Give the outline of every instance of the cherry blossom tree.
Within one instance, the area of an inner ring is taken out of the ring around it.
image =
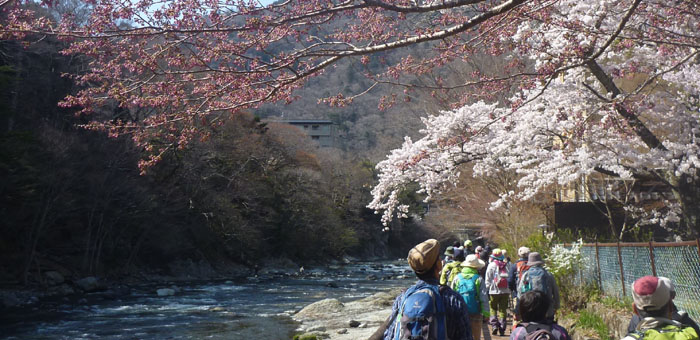
[[[538,76],[519,74],[518,89],[505,101],[477,101],[424,119],[423,137],[416,141],[406,139],[402,147],[393,151],[378,167],[381,171],[380,183],[373,189],[374,199],[369,207],[384,211],[384,221],[388,221],[396,211],[401,216],[403,206],[395,199],[406,183],[417,181],[429,199],[457,179],[459,164],[472,164],[476,176],[488,176],[503,168],[516,171],[520,176],[517,190],[502,192],[496,206],[510,199],[528,199],[557,185],[567,185],[597,172],[618,178],[660,181],[670,187],[675,199],[663,215],[650,211],[650,216],[662,222],[679,218],[695,237],[700,229],[698,202],[700,195],[698,178],[700,70],[698,51],[700,44],[700,5],[694,1],[606,1],[584,2],[563,0],[540,2],[507,28],[501,27],[497,43],[513,48],[507,57],[526,63],[525,70],[533,70]]]
[[[288,0],[265,6],[254,0],[127,0],[86,0],[91,11],[89,18],[77,20],[68,12],[59,12],[52,16],[38,16],[31,0],[16,0],[2,4],[6,17],[0,26],[3,37],[38,39],[47,34],[58,36],[70,44],[63,53],[83,55],[92,59],[91,67],[85,73],[72,76],[84,88],[78,93],[65,99],[61,105],[80,108],[80,114],[89,114],[117,106],[120,113],[117,117],[98,118],[87,124],[87,128],[105,130],[113,135],[132,134],[135,143],[145,149],[150,156],[140,164],[144,169],[161,159],[164,153],[175,148],[183,148],[194,138],[207,138],[207,127],[218,124],[244,109],[255,108],[266,102],[286,102],[294,100],[293,91],[303,85],[304,81],[343,59],[356,58],[365,65],[370,63],[370,56],[422,43],[432,44],[436,49],[433,56],[423,61],[408,57],[398,66],[384,69],[378,74],[366,74],[377,82],[401,82],[399,75],[403,72],[421,73],[460,56],[467,45],[459,35],[485,24],[496,25],[525,0],[456,0],[433,2],[366,0],[325,1],[313,0]],[[346,105],[358,94],[337,94],[322,100],[332,105]],[[45,0],[41,5],[48,8],[56,7],[62,0]],[[390,105],[390,99],[382,105]]]
[[[379,165],[381,178],[369,207],[384,211],[385,222],[403,208],[396,198],[408,182],[418,182],[429,198],[458,178],[457,165],[472,164],[476,176],[489,175],[501,168],[520,173],[519,190],[502,193],[496,204],[509,199],[528,199],[552,185],[564,185],[595,172],[621,178],[654,179],[668,184],[676,196],[675,212],[689,228],[700,230],[697,181],[698,147],[696,140],[700,81],[697,50],[700,43],[700,8],[696,0],[601,0],[584,2],[569,0],[343,0],[337,1],[289,0],[262,7],[257,1],[227,0],[89,0],[90,17],[75,21],[68,12],[56,20],[48,16],[37,16],[30,0],[0,2],[4,15],[0,31],[5,38],[39,39],[46,34],[58,36],[69,44],[64,53],[91,57],[91,67],[84,73],[72,76],[84,89],[63,101],[64,106],[79,107],[81,115],[108,110],[120,112],[106,118],[100,115],[85,127],[107,131],[113,135],[127,134],[150,155],[140,165],[145,169],[159,160],[167,151],[184,147],[195,138],[207,139],[208,127],[219,124],[244,109],[255,108],[266,102],[287,102],[295,99],[294,90],[342,59],[355,59],[365,66],[395,50],[424,45],[431,53],[409,54],[397,64],[377,71],[367,67],[365,75],[377,84],[388,83],[411,89],[415,85],[407,75],[424,75],[451,62],[495,59],[509,61],[492,72],[474,71],[464,83],[447,83],[439,76],[421,86],[436,92],[455,91],[462,93],[450,110],[425,118],[424,138],[406,142]],[[358,93],[343,93],[320,100],[332,105],[348,105]],[[59,0],[44,0],[42,7],[53,7]],[[379,105],[391,105],[397,94]]]

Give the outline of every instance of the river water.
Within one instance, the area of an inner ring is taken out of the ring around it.
[[[271,339],[290,340],[297,325],[291,318],[292,314],[309,304],[324,298],[336,298],[342,301],[350,301],[395,287],[407,287],[416,279],[404,261],[391,263],[359,263],[304,271],[304,275],[292,276],[279,273],[241,280],[230,281],[175,283],[176,294],[172,296],[157,296],[157,288],[171,288],[171,284],[132,286],[125,294],[117,296],[95,293],[80,297],[45,300],[33,305],[0,314],[0,338],[5,339]]]

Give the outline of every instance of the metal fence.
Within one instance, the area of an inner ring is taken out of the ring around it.
[[[664,276],[670,278],[674,283],[676,294],[674,302],[679,309],[687,311],[696,320],[700,319],[700,240],[694,241],[666,243],[651,242],[647,243],[606,243],[584,244],[581,249],[584,264],[579,268],[578,279],[581,283],[597,284],[605,295],[621,297],[626,296],[631,297],[631,285],[636,279],[647,275]]]

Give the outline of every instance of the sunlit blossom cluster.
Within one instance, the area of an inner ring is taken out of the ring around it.
[[[531,199],[538,193],[574,183],[595,173],[621,179],[644,178],[665,182],[679,192],[683,186],[697,186],[700,159],[698,101],[700,94],[700,73],[698,48],[700,44],[700,9],[688,3],[679,3],[677,8],[666,2],[610,1],[551,1],[546,9],[533,13],[534,20],[522,19],[513,34],[500,36],[499,43],[510,43],[516,48],[505,57],[525,59],[541,77],[523,84],[508,100],[490,103],[479,101],[426,119],[422,138],[416,141],[408,140],[376,167],[380,170],[380,181],[373,191],[374,198],[369,207],[383,211],[385,222],[390,220],[397,204],[395,193],[405,189],[407,183],[417,182],[429,199],[447,185],[453,185],[458,177],[459,165],[466,163],[473,167],[475,176],[488,176],[503,169],[519,173],[518,191],[503,192],[493,208],[510,199]],[[666,209],[650,211],[635,210],[646,215],[646,220],[663,224],[687,212],[687,203],[682,196],[680,202],[667,202]]]

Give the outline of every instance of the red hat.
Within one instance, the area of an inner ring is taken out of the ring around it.
[[[645,276],[635,281],[632,286],[632,293],[635,306],[639,309],[650,311],[658,310],[667,305],[671,299],[671,293],[674,289],[671,280],[665,277]]]

